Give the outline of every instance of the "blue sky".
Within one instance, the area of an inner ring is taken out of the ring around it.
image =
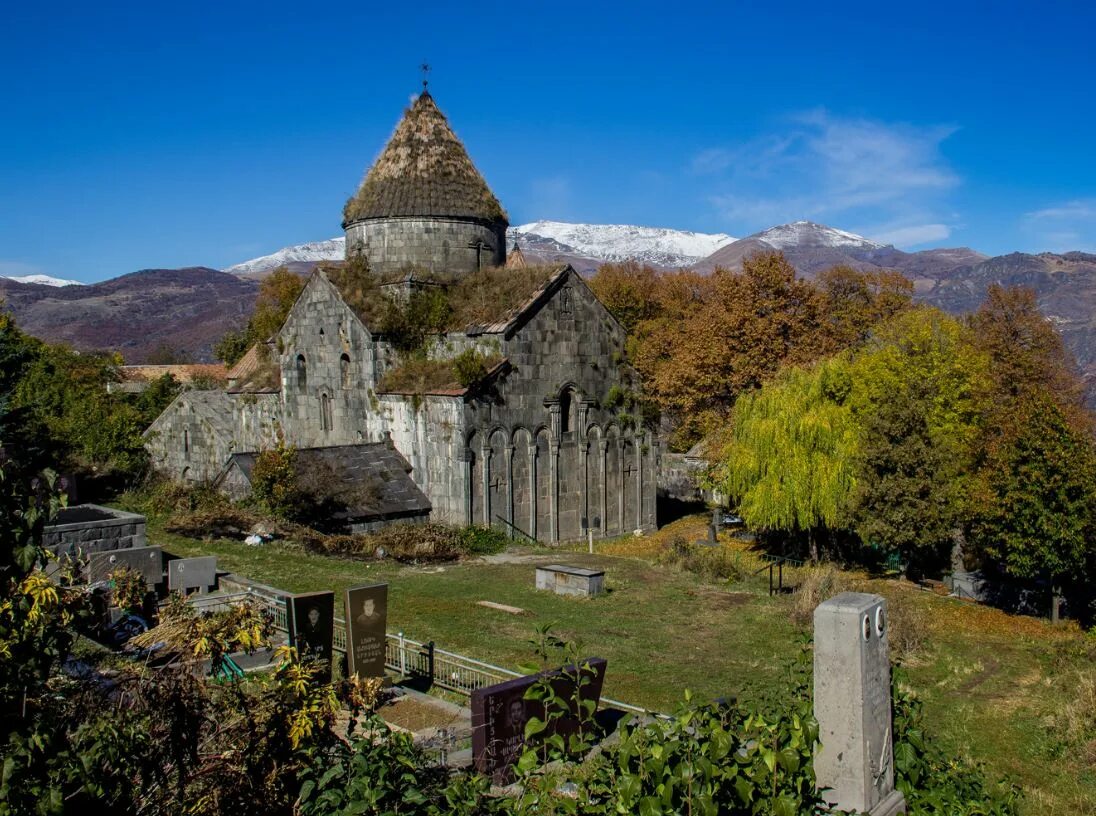
[[[745,235],[777,223],[807,218],[911,248],[967,245],[988,253],[1096,248],[1096,11],[1091,3],[793,3],[405,3],[31,4],[8,0],[0,12],[0,274],[42,273],[91,281],[149,267],[224,266],[291,244],[339,235],[341,209],[419,85],[419,62],[431,63],[431,90],[516,224],[540,218],[605,223],[633,223]]]

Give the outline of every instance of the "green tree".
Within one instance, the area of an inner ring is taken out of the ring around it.
[[[829,532],[847,527],[856,477],[854,459],[858,436],[856,421],[848,400],[852,387],[849,362],[838,357],[807,369],[795,368],[785,371],[777,380],[755,392],[742,395],[734,408],[732,427],[713,474],[713,483],[737,503],[738,511],[749,526],[760,531],[780,531],[806,538],[811,559],[819,559],[819,539]]]
[[[969,531],[969,541],[1012,577],[1028,580],[1043,579],[1053,586],[1055,598],[1052,615],[1057,616],[1057,599],[1065,589],[1082,587],[1096,576],[1096,450],[1091,436],[1072,427],[1064,411],[1049,396],[1027,403],[1028,410],[1012,424],[1010,433],[995,443],[980,477],[976,494],[977,510]]]
[[[983,432],[988,392],[988,358],[974,347],[969,331],[959,322],[930,307],[908,310],[874,330],[873,337],[857,357],[854,368],[854,409],[860,418],[861,442],[857,462],[856,528],[864,540],[889,552],[898,552],[915,572],[935,571],[946,563],[952,540],[957,536],[966,515],[974,453]]]

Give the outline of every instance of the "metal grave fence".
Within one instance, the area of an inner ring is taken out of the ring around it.
[[[386,633],[385,666],[405,677],[420,677],[429,679],[432,684],[465,696],[470,696],[473,691],[507,680],[525,676],[521,673],[439,648],[432,641],[424,643],[406,637],[401,633]],[[222,595],[194,595],[188,600],[199,610],[210,610],[247,602],[254,602],[270,615],[275,629],[288,634],[288,620],[286,596],[248,590]],[[342,617],[334,617],[333,650],[346,654],[347,649],[346,623]],[[618,709],[641,714],[649,713],[645,708],[603,697],[602,702]]]

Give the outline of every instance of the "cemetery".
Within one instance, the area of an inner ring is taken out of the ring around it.
[[[816,578],[810,570],[789,566],[783,575],[790,592],[771,592],[765,563],[746,540],[726,532],[710,535],[706,517],[688,517],[653,536],[632,536],[568,548],[514,543],[502,553],[427,564],[321,555],[278,540],[249,545],[240,538],[192,539],[164,531],[162,517],[148,518],[151,546],[92,556],[93,578],[121,563],[144,572],[149,587],[188,594],[192,606],[208,612],[247,602],[269,622],[270,648],[228,656],[239,673],[271,672],[278,643],[295,645],[302,659],[322,666],[319,677],[384,677],[387,688],[377,691],[377,714],[441,765],[454,769],[473,768],[509,791],[525,744],[524,725],[551,720],[565,741],[580,729],[582,705],[591,704],[590,733],[608,734],[608,746],[662,728],[658,716],[679,706],[683,687],[700,700],[796,699],[814,671],[814,709],[826,748],[815,757],[815,772],[844,806],[878,814],[905,812],[895,785],[890,696],[890,660],[896,660],[900,685],[922,697],[927,722],[944,750],[988,764],[988,777],[1020,780],[1043,804],[1084,800],[1090,780],[1066,766],[1033,768],[1029,757],[1047,749],[1019,738],[1018,723],[1046,718],[1048,698],[1064,705],[1070,692],[1043,679],[1054,647],[1075,642],[1076,667],[1091,659],[1070,632],[1031,618],[1015,618],[920,590],[907,582],[866,577],[844,580],[854,592],[810,594]],[[530,674],[532,643],[558,637],[572,646],[572,652]],[[723,579],[672,558],[679,539],[723,564]],[[554,714],[526,694],[550,687],[565,705]],[[856,769],[830,751],[864,760]],[[1034,685],[1043,705],[1022,695]],[[152,579],[148,563],[160,561],[159,579]],[[804,653],[803,637],[813,634],[813,651]],[[582,740],[583,752],[601,743]],[[850,666],[864,673],[845,678]],[[635,725],[617,726],[628,715]]]

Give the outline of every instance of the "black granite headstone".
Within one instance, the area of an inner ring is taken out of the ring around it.
[[[329,682],[331,675],[334,610],[334,591],[293,595],[288,598],[289,643],[297,649],[299,659],[303,662],[315,663],[320,668],[316,678],[321,682]]]
[[[502,785],[513,780],[513,765],[519,760],[526,747],[525,728],[531,718],[545,719],[545,710],[542,702],[525,699],[526,692],[543,677],[549,677],[557,695],[569,700],[574,696],[574,666],[545,673],[518,678],[474,691],[471,696],[473,760],[476,770]],[[582,687],[583,700],[595,702],[595,710],[601,694],[607,662],[601,658],[591,658],[583,662],[583,671],[588,671],[591,681]],[[571,715],[552,720],[548,730],[537,736],[538,741],[558,733],[566,738],[577,730],[579,723],[574,711]]]
[[[386,632],[388,584],[382,583],[347,589],[345,598],[349,673],[364,677],[383,677],[385,670]]]

